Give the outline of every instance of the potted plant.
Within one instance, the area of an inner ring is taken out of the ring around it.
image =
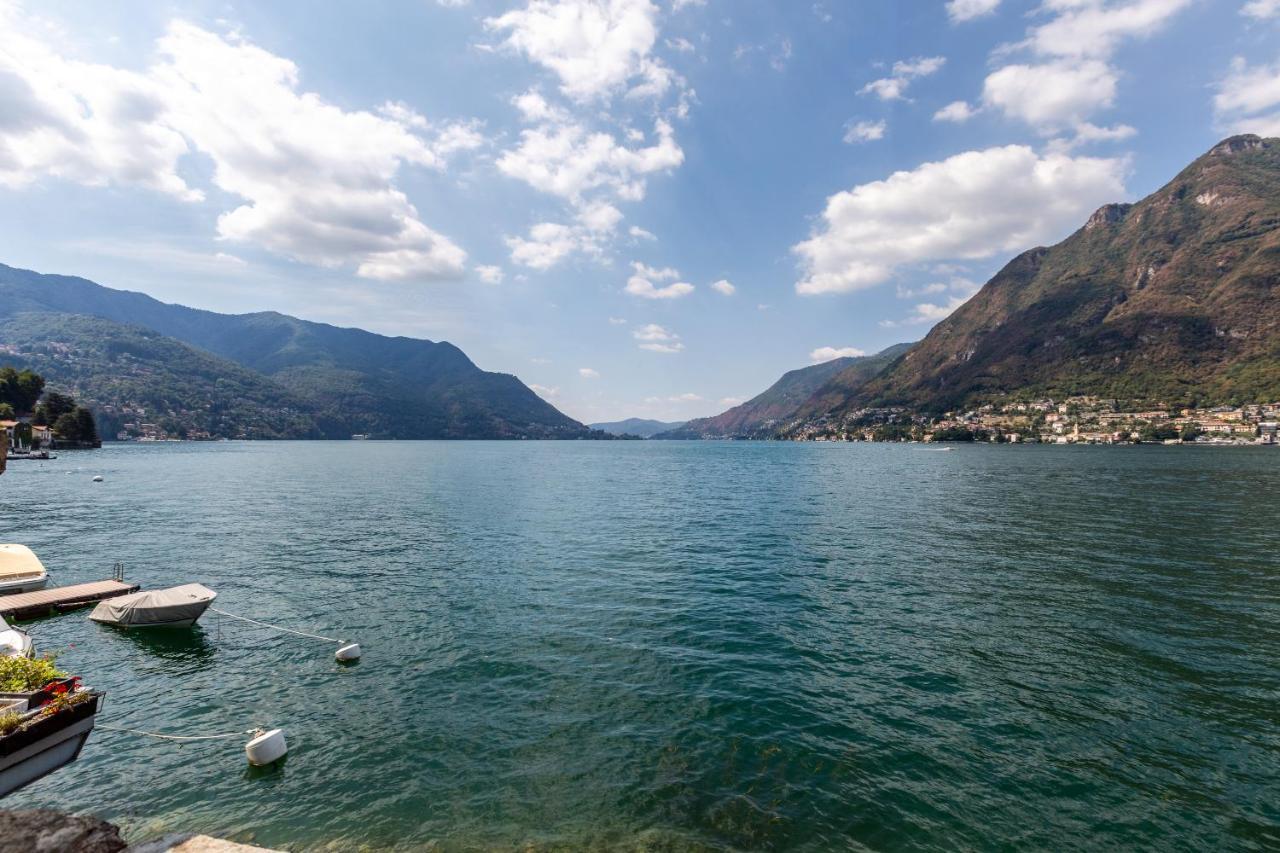
[[[102,693],[81,688],[79,678],[58,670],[50,657],[38,659],[0,658],[0,700],[9,699],[9,707],[0,711],[0,798],[76,759],[91,731]]]

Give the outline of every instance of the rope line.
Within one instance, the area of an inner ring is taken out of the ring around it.
[[[320,635],[298,631],[270,624],[235,614],[230,613],[214,607],[209,607],[210,610],[224,616],[280,631],[300,636],[324,641],[332,643],[339,643],[341,640]]]
[[[119,727],[99,723],[94,727],[112,731],[131,733],[161,739],[179,741],[194,741],[223,739],[242,736],[256,733],[259,729],[252,729],[241,732],[196,736],[188,736],[168,735],[129,728]]]

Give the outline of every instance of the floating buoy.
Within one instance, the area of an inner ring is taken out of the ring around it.
[[[358,660],[361,655],[361,650],[358,643],[352,643],[341,647],[335,652],[335,658],[339,661],[351,661]]]
[[[92,482],[103,482],[104,478],[100,475],[96,475],[92,477]]]
[[[273,763],[284,757],[287,752],[287,745],[282,729],[273,729],[269,731],[256,730],[255,737],[245,745],[245,753],[250,764],[256,766],[265,766]]]

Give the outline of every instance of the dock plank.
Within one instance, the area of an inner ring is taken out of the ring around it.
[[[101,581],[0,596],[0,615],[6,618],[23,619],[47,615],[94,603],[106,599],[139,591],[139,585],[114,580]]]

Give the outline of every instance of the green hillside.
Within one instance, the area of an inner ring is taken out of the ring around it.
[[[229,380],[234,385],[245,385],[244,376],[256,376],[258,396],[246,403],[256,408],[261,400],[270,404],[252,421],[254,435],[280,411],[298,412],[304,419],[291,421],[283,435],[317,434],[337,438],[359,433],[398,438],[575,438],[599,436],[542,400],[514,376],[482,371],[453,344],[377,334],[306,321],[273,312],[227,315],[162,303],[142,294],[110,289],[80,278],[41,274],[0,265],[0,317],[24,313],[84,315],[148,330],[215,357],[220,365],[231,363],[243,369]],[[153,393],[163,395],[182,382],[176,371]],[[89,396],[102,396],[96,385],[84,389]],[[82,337],[80,343],[87,352],[96,344]]]

